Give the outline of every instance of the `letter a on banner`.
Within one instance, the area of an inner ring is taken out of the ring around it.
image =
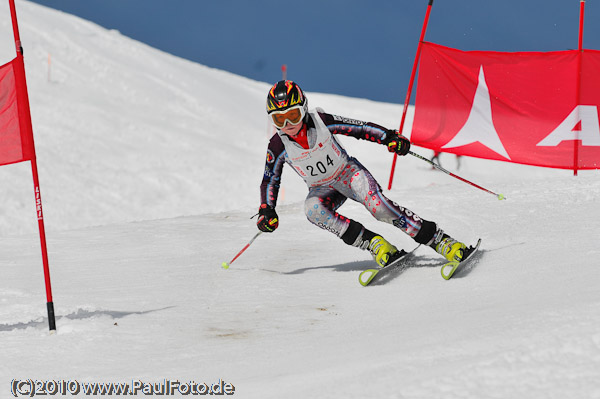
[[[31,162],[36,206],[45,280],[49,328],[51,332],[56,329],[48,260],[42,205],[30,112],[23,57],[23,50],[21,46],[14,0],[9,0],[10,10],[17,55],[12,61],[0,67],[0,126],[4,126],[0,134],[0,166],[29,160]]]
[[[581,140],[582,146],[600,146],[600,124],[598,116],[598,108],[595,106],[585,106],[581,105],[576,107],[562,123],[545,138],[536,145],[539,146],[556,146],[564,141]]]

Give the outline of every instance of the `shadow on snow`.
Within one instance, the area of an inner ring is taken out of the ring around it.
[[[445,262],[437,258],[433,258],[430,256],[414,256],[411,260],[389,268],[385,268],[381,270],[370,285],[384,285],[397,278],[408,269],[425,268],[437,268],[441,270],[441,268]],[[277,271],[277,273],[287,275],[296,275],[315,270],[325,270],[330,269],[336,272],[360,272],[364,270],[376,267],[373,261],[367,260],[344,263],[335,265],[321,266],[303,268],[288,272],[283,272]],[[479,250],[467,264],[459,266],[452,279],[458,279],[467,277],[477,266],[485,250]]]
[[[80,320],[103,316],[107,316],[113,319],[120,319],[132,315],[141,315],[151,313],[168,309],[174,307],[172,306],[163,308],[144,311],[128,311],[130,312],[123,311],[101,310],[87,310],[81,309],[69,314],[61,316],[56,315],[57,321],[63,319],[76,320]],[[29,328],[48,327],[48,318],[42,318],[44,319],[34,320],[27,322],[23,322],[11,324],[0,324],[0,332],[3,332],[17,330],[23,330]]]

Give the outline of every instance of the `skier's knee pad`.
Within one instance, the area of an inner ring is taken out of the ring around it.
[[[355,220],[349,220],[349,225],[345,233],[340,237],[346,244],[350,245],[354,245],[357,239],[361,234],[363,230],[362,224],[354,221]]]
[[[433,238],[437,230],[437,226],[436,223],[430,221],[422,220],[420,230],[414,238],[415,241],[420,244],[428,244]]]

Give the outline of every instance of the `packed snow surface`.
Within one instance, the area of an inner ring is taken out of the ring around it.
[[[286,166],[279,206],[280,227],[274,234],[263,234],[226,270],[222,269],[256,233],[255,220],[267,141],[272,132],[265,117],[264,100],[271,82],[257,82],[171,56],[78,18],[21,0],[16,2],[23,42],[41,182],[57,327],[57,334],[49,334],[30,162],[0,167],[0,264],[3,272],[0,281],[0,398],[12,397],[15,380],[139,383],[185,382],[230,384],[238,398],[600,398],[600,236],[598,232],[600,181],[597,171],[578,173],[462,158],[459,170],[454,155],[442,155],[442,166],[508,198],[504,201],[435,170],[414,156],[399,158],[393,189],[385,194],[427,220],[434,220],[451,235],[469,243],[483,239],[479,257],[447,282],[440,277],[441,257],[428,248],[418,248],[414,261],[366,289],[358,284],[359,271],[374,266],[370,255],[309,224],[304,215],[305,184]],[[307,92],[311,107],[397,128],[402,106]],[[386,187],[392,159],[383,146],[342,137],[343,143]],[[415,242],[393,227],[375,221],[360,205],[349,201],[339,210],[409,251]],[[15,55],[9,18],[0,19],[1,52],[8,61]],[[416,152],[430,157],[429,150],[414,148]]]

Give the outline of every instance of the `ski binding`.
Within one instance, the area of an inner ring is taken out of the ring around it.
[[[481,243],[481,239],[478,239],[477,243],[470,253],[469,253],[468,257],[459,262],[457,261],[451,261],[443,265],[441,269],[441,275],[445,280],[449,280],[453,275],[457,269],[459,265],[463,265],[467,263],[472,260],[473,256],[478,250]]]

